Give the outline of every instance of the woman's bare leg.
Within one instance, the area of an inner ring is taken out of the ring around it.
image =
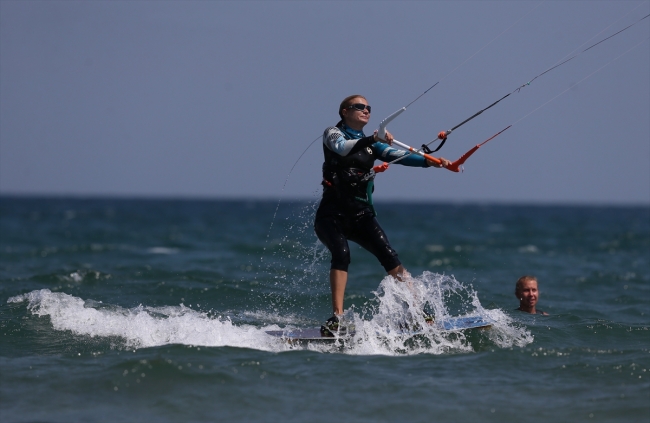
[[[410,275],[406,269],[401,265],[401,264],[387,272],[389,275],[400,281],[403,281],[410,276]]]
[[[331,268],[330,273],[330,280],[332,299],[333,312],[336,316],[343,314],[344,297],[348,276],[348,272]],[[389,275],[400,281],[404,281],[410,275],[401,264],[388,272]]]
[[[330,279],[332,298],[333,313],[337,316],[343,314],[343,309],[344,295],[348,277],[348,272],[346,271],[331,269],[330,272]]]

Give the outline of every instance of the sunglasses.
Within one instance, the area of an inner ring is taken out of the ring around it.
[[[359,111],[363,111],[367,109],[368,113],[371,113],[371,106],[360,103],[356,103],[346,107],[349,109],[354,109]]]

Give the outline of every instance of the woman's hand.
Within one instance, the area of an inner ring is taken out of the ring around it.
[[[379,141],[385,143],[389,145],[392,145],[393,139],[394,139],[391,133],[387,131],[385,131],[385,139],[381,139],[378,135],[378,131],[376,130],[375,129],[374,135],[374,139],[375,141]]]
[[[439,160],[441,162],[435,162],[431,160],[427,159],[427,163],[431,166],[433,167],[440,168],[449,166],[452,162],[444,158],[440,157]]]

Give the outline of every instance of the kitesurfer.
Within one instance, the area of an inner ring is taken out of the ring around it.
[[[323,195],[316,214],[314,226],[318,239],[331,251],[330,281],[332,297],[333,314],[320,329],[325,336],[339,330],[340,317],[343,313],[343,302],[350,260],[350,252],[348,241],[353,241],[376,256],[388,274],[402,281],[408,274],[377,220],[372,198],[375,173],[373,166],[376,159],[387,163],[400,158],[398,164],[415,167],[445,167],[452,163],[442,157],[439,163],[431,161],[421,156],[391,147],[393,136],[387,132],[384,141],[378,137],[377,130],[373,135],[365,136],[363,129],[370,119],[371,107],[364,96],[352,95],[342,101],[339,108],[340,121],[336,125],[325,130],[323,136],[324,161],[323,166]]]

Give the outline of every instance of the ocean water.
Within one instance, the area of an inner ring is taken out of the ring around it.
[[[370,254],[354,246],[346,297],[346,318],[353,322],[358,334],[352,342],[320,345],[293,345],[265,333],[269,330],[315,327],[331,315],[327,252],[318,242],[311,228],[316,202],[28,198],[0,197],[0,421],[5,422],[260,421],[264,422],[525,421],[650,422],[650,207],[543,206],[379,203],[379,219],[413,278],[408,284],[392,281]],[[404,337],[389,329],[424,308],[441,317],[480,313],[495,321],[491,329],[446,333],[431,327],[417,337]],[[525,274],[537,275],[541,289],[539,305],[549,316],[519,313],[513,287],[517,278]]]

